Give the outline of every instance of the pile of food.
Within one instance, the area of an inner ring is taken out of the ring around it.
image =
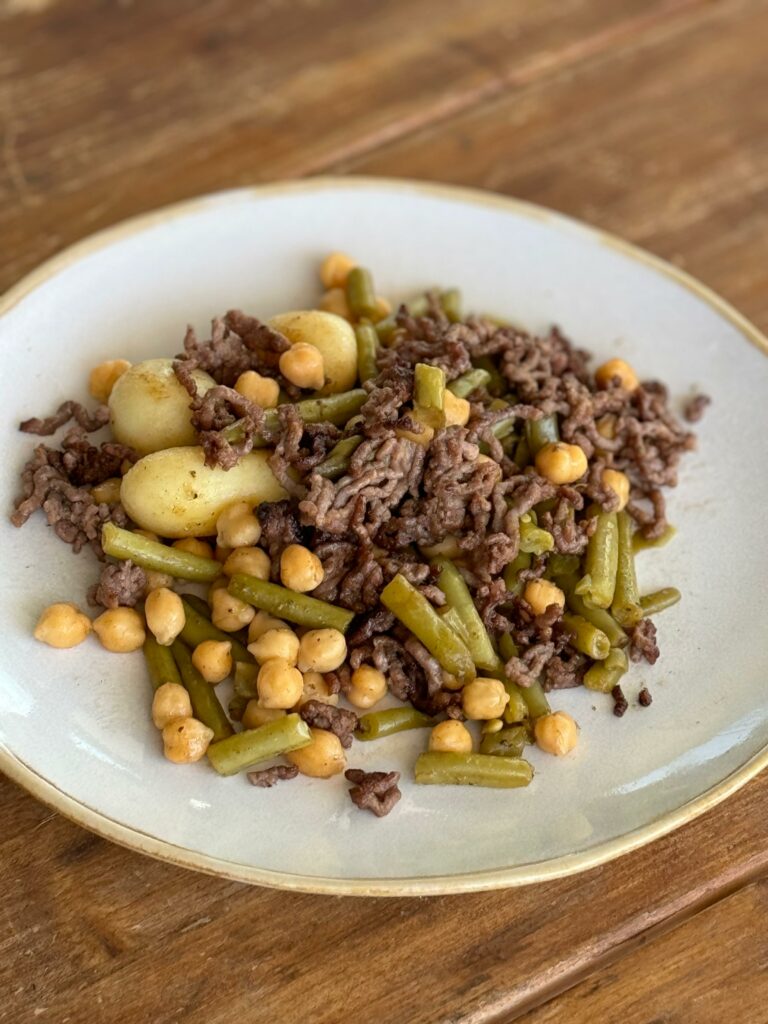
[[[179,763],[207,760],[223,776],[246,770],[251,783],[265,787],[300,774],[326,778],[346,770],[352,801],[381,817],[399,800],[399,772],[347,769],[347,751],[405,729],[425,730],[425,750],[416,758],[415,782],[514,787],[529,784],[534,772],[522,753],[531,742],[550,754],[567,755],[577,744],[578,727],[568,714],[550,709],[548,693],[576,685],[611,695],[616,716],[629,707],[620,682],[632,661],[654,663],[659,655],[652,617],[681,597],[673,587],[641,596],[635,572],[635,553],[671,538],[662,489],[677,484],[678,462],[695,440],[672,411],[662,383],[640,380],[625,361],[614,357],[591,373],[586,352],[574,347],[556,327],[540,338],[489,316],[462,317],[457,291],[431,292],[393,311],[375,291],[370,272],[335,252],[320,267],[325,292],[316,309],[285,313],[264,322],[236,310],[213,322],[210,340],[200,341],[190,327],[180,355],[132,364],[120,359],[99,365],[90,373],[89,392],[102,403],[92,412],[69,400],[51,418],[25,420],[22,432],[49,436],[72,422],[58,449],[39,443],[22,472],[23,490],[11,520],[19,527],[39,508],[58,537],[78,551],[89,545],[103,565],[87,601],[102,612],[93,618],[68,601],[44,609],[34,635],[54,647],[73,647],[94,632],[107,651],[144,653],[154,691],[151,713],[169,760]],[[697,395],[686,408],[686,419],[698,419],[708,399]],[[87,434],[110,425],[112,439],[92,444]],[[233,680],[226,711],[216,687]],[[652,702],[644,686],[637,702]]]

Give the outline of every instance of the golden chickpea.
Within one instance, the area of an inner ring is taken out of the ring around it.
[[[537,472],[554,484],[566,484],[573,483],[586,473],[588,466],[586,454],[580,446],[559,442],[550,442],[542,447],[536,455],[535,464]]]
[[[483,735],[492,735],[502,730],[504,726],[504,723],[502,719],[492,719],[484,722],[481,731]]]
[[[313,552],[299,544],[290,544],[283,550],[280,560],[280,573],[282,584],[292,590],[303,593],[313,590],[323,581],[324,571],[321,560]]]
[[[596,429],[599,435],[607,439],[611,440],[615,437],[617,422],[617,417],[612,414],[606,414],[596,421]]]
[[[224,680],[231,673],[233,661],[231,654],[231,643],[227,641],[205,640],[196,646],[192,654],[192,661],[194,665],[206,681],[214,685]]]
[[[465,399],[454,396],[449,390],[446,390],[444,396],[444,409],[446,426],[450,426],[454,425],[465,426],[469,419],[471,410],[469,402]]]
[[[537,745],[545,752],[558,756],[564,756],[574,749],[578,741],[578,726],[574,719],[564,711],[558,711],[535,719],[534,728]]]
[[[254,403],[265,409],[275,408],[278,403],[280,387],[278,381],[272,378],[263,376],[255,371],[250,370],[243,373],[239,376],[235,384],[235,390]]]
[[[565,597],[562,590],[549,580],[535,579],[527,582],[523,595],[525,600],[530,606],[535,615],[542,615],[550,605],[557,605],[563,609],[565,604]]]
[[[116,381],[131,367],[131,363],[123,359],[116,359],[99,364],[90,371],[88,386],[89,392],[101,404],[106,404]]]
[[[345,253],[336,251],[330,253],[325,257],[320,266],[320,279],[324,289],[344,288],[348,274],[356,265],[355,261]]]
[[[258,579],[268,581],[271,573],[271,561],[266,552],[256,547],[241,547],[233,550],[228,556],[223,565],[223,571],[228,577],[238,573],[242,573],[254,576]]]
[[[614,469],[606,468],[602,473],[601,477],[603,485],[613,491],[617,496],[619,500],[618,511],[624,510],[629,500],[630,484],[628,477],[622,472]]]
[[[145,616],[147,625],[161,646],[170,646],[181,632],[185,624],[185,612],[181,597],[170,589],[164,587],[153,590],[147,595],[145,603]]]
[[[458,538],[453,535],[449,535],[441,541],[433,545],[421,545],[421,552],[430,559],[442,556],[452,559],[459,558],[463,553],[458,542]]]
[[[152,570],[145,570],[146,579],[147,581],[145,585],[144,592],[146,596],[153,591],[163,588],[172,589],[174,584],[174,578],[165,573],[159,572]]]
[[[421,430],[410,430],[403,428],[398,428],[395,433],[398,437],[409,440],[424,447],[428,447],[434,437],[435,431],[433,427],[420,421],[415,413],[410,413],[409,417],[420,426]]]
[[[256,613],[248,628],[248,642],[252,643],[265,633],[271,630],[284,629],[290,629],[287,623],[279,619],[274,617],[263,611],[259,610]]]
[[[91,488],[91,495],[96,503],[109,505],[118,503],[120,500],[121,478],[110,478],[99,484]]]
[[[154,693],[151,712],[154,725],[161,730],[170,722],[176,719],[190,718],[194,715],[188,691],[181,685],[173,682],[165,682]]]
[[[324,359],[321,352],[316,346],[303,342],[298,342],[280,355],[279,362],[280,371],[286,379],[298,387],[306,389],[321,389],[325,381]]]
[[[346,760],[343,748],[339,739],[334,733],[322,729],[310,728],[312,738],[310,744],[286,754],[287,759],[297,766],[300,773],[308,776],[320,778],[327,778],[344,771],[346,764]]]
[[[300,707],[309,700],[315,700],[334,706],[338,704],[339,698],[338,693],[331,693],[329,685],[325,680],[322,674],[318,672],[309,671],[303,673],[303,693],[297,705]]]
[[[340,631],[331,628],[308,630],[301,639],[299,653],[298,666],[301,671],[316,671],[321,673],[334,671],[341,666],[347,656],[347,648],[344,636]]]
[[[227,590],[229,583],[229,579],[223,575],[216,578],[209,586],[207,594],[207,599],[209,606],[213,607],[213,600],[216,592],[222,590]]]
[[[386,676],[373,666],[361,665],[351,675],[350,688],[346,695],[349,702],[354,706],[361,709],[367,709],[373,706],[385,696],[388,690]]]
[[[351,320],[352,316],[347,300],[345,290],[341,287],[328,289],[322,296],[319,304],[319,308],[324,311],[333,313],[347,320]]]
[[[371,316],[371,320],[376,323],[390,315],[392,311],[392,304],[385,298],[381,296],[377,296],[375,310]]]
[[[438,724],[431,730],[428,747],[429,751],[439,751],[463,753],[470,753],[473,748],[472,735],[463,723],[457,720],[449,719]]]
[[[263,707],[257,699],[252,699],[247,704],[243,714],[242,724],[245,729],[254,729],[282,717],[287,713],[285,709],[267,708]]]
[[[303,680],[301,672],[283,659],[273,658],[263,663],[259,671],[257,679],[257,688],[261,705],[266,708],[288,709],[293,707],[300,700],[303,690]]]
[[[452,691],[456,691],[461,690],[464,684],[454,675],[442,669],[441,676],[442,676],[443,688]]]
[[[281,659],[293,666],[297,663],[300,642],[298,637],[290,628],[284,627],[265,631],[257,640],[248,645],[248,649],[258,663],[262,664],[273,658]]]
[[[138,649],[143,645],[146,635],[142,618],[134,608],[118,607],[104,612],[94,620],[93,627],[103,647],[112,652],[119,653],[128,653]]]
[[[233,548],[216,543],[214,555],[215,560],[219,561],[223,565],[232,552]]]
[[[217,520],[217,542],[220,546],[232,548],[251,546],[257,544],[261,535],[261,526],[253,511],[251,504],[246,501],[238,501],[226,507],[220,514]]]
[[[625,361],[618,358],[608,360],[595,370],[595,379],[598,385],[604,388],[609,386],[612,380],[618,378],[621,387],[630,392],[635,391],[639,385],[638,377],[632,367]]]
[[[479,677],[462,687],[462,706],[465,716],[472,720],[494,719],[501,716],[506,705],[509,701],[509,696],[501,682],[495,679],[484,677]]]
[[[91,620],[73,603],[57,603],[49,606],[43,611],[39,618],[34,631],[34,637],[39,641],[59,649],[67,649],[78,645],[86,638],[91,629]]]
[[[203,558],[209,559],[213,559],[214,555],[214,551],[211,545],[207,542],[197,538],[189,537],[177,540],[173,542],[172,547]]]
[[[192,763],[200,760],[205,754],[214,734],[212,730],[199,721],[192,717],[185,717],[170,721],[162,730],[165,757],[174,763]]]
[[[228,593],[223,587],[219,587],[210,596],[213,624],[225,632],[235,632],[249,624],[255,615],[255,611],[253,607]]]

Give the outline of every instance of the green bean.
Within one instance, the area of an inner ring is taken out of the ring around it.
[[[633,528],[631,519],[627,511],[619,511],[617,515],[618,541],[618,555],[616,585],[611,610],[612,615],[621,626],[628,627],[636,625],[644,615],[640,603],[632,543]]]
[[[585,598],[588,604],[605,609],[609,608],[613,600],[615,590],[618,561],[618,529],[616,513],[600,511],[596,514],[597,526],[588,543],[585,561],[585,574],[576,586],[576,592]]]
[[[517,725],[503,729],[495,733],[485,734],[481,740],[479,750],[481,755],[486,755],[519,758],[522,754],[528,738],[528,734],[525,727]]]
[[[355,327],[355,332],[357,344],[358,362],[358,375],[361,383],[376,377],[378,373],[377,358],[378,342],[378,335],[374,327],[370,324],[361,324]]]
[[[414,406],[421,413],[422,421],[436,428],[445,426],[444,398],[445,392],[445,373],[441,368],[423,363],[417,363],[414,369]]]
[[[639,530],[634,533],[632,543],[634,552],[637,553],[643,550],[665,546],[675,535],[677,531],[674,526],[668,525],[660,537],[649,539],[643,536],[642,531]]]
[[[232,735],[233,729],[212,685],[205,681],[192,662],[190,650],[177,638],[171,648],[181,676],[182,682],[189,695],[195,717],[214,731],[214,742]]]
[[[483,356],[473,360],[473,366],[484,370],[490,374],[490,381],[486,386],[488,391],[492,396],[497,397],[503,396],[508,391],[508,385],[506,380],[497,367],[492,357],[488,356]]]
[[[517,467],[522,470],[528,466],[531,461],[531,454],[527,440],[524,436],[518,443],[514,453],[513,460]]]
[[[556,579],[560,577],[570,577],[577,573],[580,567],[581,561],[577,555],[562,554],[555,552],[550,555],[546,565],[545,576],[548,579]]]
[[[579,595],[575,593],[574,586],[575,580],[564,580],[560,578],[558,582],[566,597],[566,602],[571,611],[587,620],[600,630],[607,636],[612,647],[624,647],[628,642],[628,637],[624,631],[606,610],[592,607]]]
[[[357,739],[365,741],[383,738],[398,732],[412,729],[430,727],[435,724],[433,718],[409,706],[401,706],[382,710],[365,714],[360,717],[355,733]]]
[[[530,568],[532,560],[532,555],[528,552],[520,551],[514,560],[507,564],[504,570],[503,575],[504,582],[507,590],[518,597],[522,592],[524,584],[519,577],[519,573],[523,570]]]
[[[595,663],[584,675],[584,686],[588,689],[605,693],[610,693],[628,669],[628,661],[626,653],[618,648],[612,648],[607,658],[603,661]]]
[[[560,439],[557,415],[553,413],[543,416],[537,420],[530,419],[525,422],[526,437],[531,455],[535,456],[547,444],[559,441]]]
[[[415,763],[415,780],[417,784],[438,785],[444,784],[459,785],[470,785],[497,788],[514,788],[529,785],[533,776],[533,767],[522,758],[506,757],[498,757],[491,755],[470,753],[438,752],[421,753]]]
[[[185,602],[197,613],[210,621],[211,613],[211,609],[207,601],[203,598],[191,593],[185,592],[180,595]]]
[[[520,533],[520,552],[539,555],[553,550],[555,543],[553,535],[547,531],[538,527],[531,519],[523,516],[520,521],[519,527]]]
[[[255,729],[246,730],[210,745],[207,752],[210,763],[219,774],[229,776],[275,757],[308,745],[312,738],[309,728],[297,713],[292,713],[265,724]]]
[[[427,315],[430,310],[430,299],[428,293],[422,293],[409,301],[405,304],[409,315],[413,317],[422,317]]]
[[[102,527],[102,544],[105,554],[121,560],[129,560],[145,569],[165,573],[173,577],[202,582],[210,582],[221,574],[222,568],[219,562],[150,540],[142,535],[119,527],[109,522]]]
[[[448,625],[443,621],[429,602],[417,589],[398,573],[382,591],[380,600],[421,642],[445,670],[456,677],[462,684],[471,681],[476,675],[471,655],[464,644]]]
[[[505,686],[510,695],[516,691],[522,698],[526,705],[529,714],[532,719],[550,713],[550,706],[541,684],[538,680],[528,687],[522,687],[507,680]],[[510,634],[502,634],[499,640],[499,651],[505,662],[519,655],[519,651]],[[510,688],[514,687],[515,691]]]
[[[363,267],[354,267],[348,274],[345,285],[347,303],[352,316],[356,319],[373,317],[377,311],[377,298],[370,271]]]
[[[450,288],[440,293],[440,303],[446,316],[451,323],[456,323],[461,322],[462,318],[461,301],[461,292],[456,288]]]
[[[210,621],[207,607],[205,615],[199,610],[200,606],[190,600],[195,595],[181,595],[185,613],[185,624],[180,634],[180,639],[192,648],[207,640],[222,641],[231,643],[231,656],[235,662],[242,662],[253,663],[253,659],[245,646],[231,634],[221,630]]]
[[[516,684],[506,679],[502,679],[510,699],[502,715],[504,722],[508,724],[514,724],[523,721],[529,714],[528,707],[520,687]]]
[[[498,642],[500,654],[502,658],[505,662],[514,657],[519,657],[519,650],[510,633],[506,633],[501,635]]]
[[[381,344],[386,346],[390,345],[393,339],[397,326],[396,314],[393,313],[378,321],[374,326],[378,340]]]
[[[640,604],[642,611],[644,617],[652,616],[674,605],[680,601],[681,597],[680,591],[676,588],[672,587],[668,587],[649,594],[645,595],[640,598]]]
[[[501,662],[493,647],[491,640],[475,605],[468,587],[457,567],[447,558],[441,557],[433,560],[431,564],[438,569],[439,575],[436,581],[438,587],[445,595],[448,606],[456,611],[464,625],[466,636],[466,645],[476,666],[486,670],[493,670],[501,667]]]
[[[606,634],[600,630],[592,623],[580,616],[572,613],[564,613],[562,617],[563,623],[571,637],[571,644],[577,650],[595,660],[605,660],[611,651],[611,644]]]
[[[313,628],[333,628],[345,633],[354,617],[354,613],[321,600],[245,574],[236,574],[231,578],[228,589],[230,594],[278,618]]]
[[[258,698],[257,680],[259,665],[239,662],[235,662],[233,694],[228,704],[228,712],[231,719],[240,722],[249,701]]]
[[[468,647],[469,636],[464,622],[461,616],[455,608],[446,606],[440,609],[438,613],[440,617],[452,630],[461,640]]]
[[[465,398],[479,388],[487,387],[491,380],[491,376],[485,369],[477,368],[466,372],[448,384],[448,388],[456,397]]]
[[[348,391],[321,397],[306,399],[295,403],[295,407],[301,419],[306,423],[317,423],[330,422],[337,426],[344,426],[352,416],[356,415],[368,397],[368,392],[361,388],[356,388]],[[279,413],[275,408],[265,412],[265,428],[272,430],[278,429],[280,425]]]
[[[314,472],[327,479],[335,480],[346,474],[351,456],[363,441],[363,437],[359,435],[354,435],[342,439],[333,447],[324,461],[314,468]]]
[[[151,684],[154,690],[167,682],[181,684],[181,678],[170,648],[166,646],[161,646],[152,634],[148,632],[143,647],[143,652]]]

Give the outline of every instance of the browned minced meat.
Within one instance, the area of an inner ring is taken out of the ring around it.
[[[134,607],[145,595],[147,576],[145,570],[129,560],[115,564],[110,563],[103,566],[99,580],[88,592],[88,603],[111,609],[120,606]]]
[[[660,652],[656,640],[656,627],[650,619],[643,619],[635,626],[629,630],[630,641],[629,648],[630,659],[634,662],[645,660],[652,665],[657,661]]]
[[[698,394],[689,400],[684,407],[683,414],[685,420],[690,423],[694,423],[700,421],[704,413],[712,400],[710,396],[703,394]]]
[[[378,817],[386,816],[401,798],[401,793],[398,787],[400,776],[399,771],[383,772],[366,772],[362,770],[352,768],[345,771],[345,778],[354,784],[349,793],[352,802],[360,809],[368,809]]]
[[[329,731],[335,734],[340,740],[342,747],[348,749],[352,744],[354,732],[358,724],[358,717],[353,711],[327,704],[321,701],[313,699],[303,704],[299,712],[301,717],[309,726]]]
[[[176,358],[188,361],[196,368],[202,369],[221,385],[233,387],[240,375],[249,370],[255,370],[263,375],[278,376],[279,355],[290,347],[289,341],[281,334],[254,318],[246,315],[237,309],[212,322],[211,339],[200,343],[193,328],[188,327],[184,342],[184,351]]]
[[[71,400],[67,400],[60,404],[55,414],[45,418],[33,418],[23,421],[18,428],[23,432],[43,436],[51,435],[71,420],[75,420],[78,426],[87,432],[93,432],[106,425],[109,421],[110,415],[108,406],[100,405],[93,412],[89,412],[82,404]]]
[[[612,690],[611,693],[614,703],[613,712],[616,717],[622,717],[628,709],[628,703],[625,697],[621,686],[617,684]]]
[[[298,775],[298,767],[294,765],[277,765],[265,769],[247,772],[248,781],[253,785],[262,788],[270,788],[275,785],[278,781],[293,779]]]
[[[647,707],[651,705],[653,700],[652,696],[647,687],[643,687],[639,692],[638,699],[640,706]]]
[[[301,544],[303,540],[302,532],[296,512],[290,500],[284,499],[277,502],[260,504],[256,510],[257,517],[262,529],[260,544],[265,548],[271,559],[273,579],[278,579],[280,557],[285,547],[291,544]]]

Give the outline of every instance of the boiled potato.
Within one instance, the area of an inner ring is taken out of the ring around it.
[[[128,515],[142,528],[170,538],[213,535],[216,531],[216,519],[226,506],[236,501],[244,500],[254,504],[276,501],[288,496],[266,463],[271,451],[264,449],[247,454],[229,471],[204,465],[204,452],[199,446],[173,448],[152,453],[139,460],[122,479],[121,501]]]
[[[190,397],[175,376],[171,359],[159,358],[137,363],[124,373],[115,384],[109,398],[112,432],[118,442],[131,446],[141,455],[178,446],[194,444],[198,437],[190,421]],[[198,392],[202,394],[215,385],[215,381],[204,371],[194,370],[193,375],[198,385]]]
[[[316,347],[323,356],[326,384],[316,393],[321,395],[342,392],[354,387],[357,377],[357,348],[354,328],[345,320],[336,314],[317,310],[307,310],[282,313],[270,319],[268,325],[283,334],[292,344],[307,343]]]

